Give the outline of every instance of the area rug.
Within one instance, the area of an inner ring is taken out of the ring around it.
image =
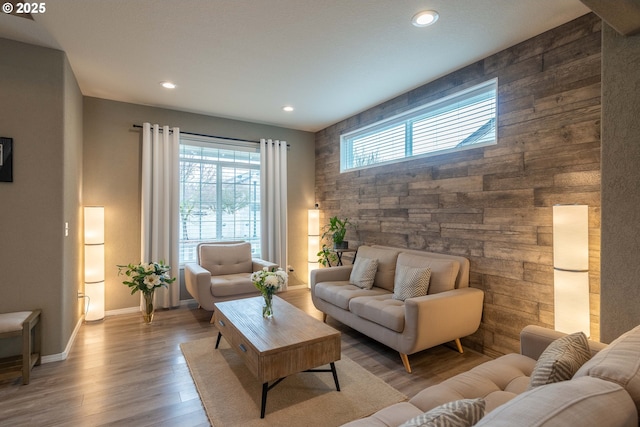
[[[405,396],[345,356],[335,363],[338,374],[341,391],[336,390],[331,372],[313,373],[305,372],[289,376],[268,392],[265,418],[260,420],[260,410],[262,386],[246,367],[240,358],[223,339],[216,351],[214,337],[180,344],[180,346],[211,424],[215,427],[240,426],[246,427],[257,426],[324,426],[338,426],[352,420],[366,416],[388,405],[406,400]]]

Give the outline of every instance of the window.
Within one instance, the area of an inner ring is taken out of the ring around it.
[[[248,143],[230,144],[221,140],[205,139],[182,135],[180,146],[180,216],[179,255],[181,264],[196,261],[196,246],[203,241],[219,241],[242,240],[250,242],[254,256],[260,258],[260,158],[259,145]]]
[[[497,79],[487,82],[366,127],[341,135],[341,172],[364,168],[386,163],[390,163],[420,156],[432,155],[482,146],[496,144],[496,129]]]

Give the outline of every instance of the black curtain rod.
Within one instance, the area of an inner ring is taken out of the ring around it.
[[[211,135],[197,133],[189,132],[184,131],[180,130],[180,133],[183,134],[195,136],[214,138],[227,140],[238,141],[243,142],[260,143],[260,141],[250,140],[240,139],[238,138],[226,137]],[[133,124],[134,129],[135,128],[143,128],[143,126],[141,125]]]

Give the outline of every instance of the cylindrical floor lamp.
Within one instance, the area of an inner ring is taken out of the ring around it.
[[[554,271],[554,303],[555,329],[562,332],[571,333],[581,331],[590,337],[589,282],[588,210],[587,205],[554,205],[553,210],[553,249]]]
[[[319,226],[319,211],[316,204],[316,209],[308,209],[308,278],[309,276],[308,285],[310,287],[310,274],[312,270],[318,268],[318,258],[317,254],[319,250],[320,243]]]
[[[100,206],[88,206],[84,208],[84,217],[85,279],[85,297],[87,297],[87,309],[85,315],[85,320],[90,321],[100,320],[104,318],[105,306],[105,261],[104,238],[104,207]]]

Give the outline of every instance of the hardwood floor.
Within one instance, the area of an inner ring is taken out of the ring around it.
[[[192,304],[178,309],[157,311],[152,326],[143,324],[140,314],[113,316],[96,323],[86,323],[81,327],[69,356],[65,361],[49,363],[34,368],[30,385],[22,386],[20,377],[10,381],[0,382],[0,426],[208,426],[209,423],[179,347],[180,343],[216,335],[216,330],[209,322],[211,314]],[[406,374],[398,353],[329,318],[327,323],[342,332],[342,354],[347,356],[409,397],[426,387],[486,361],[488,357],[467,349],[463,355],[457,352],[453,343],[433,348],[410,356],[413,374]],[[320,320],[322,315],[312,304],[308,289],[296,289],[278,295]]]

